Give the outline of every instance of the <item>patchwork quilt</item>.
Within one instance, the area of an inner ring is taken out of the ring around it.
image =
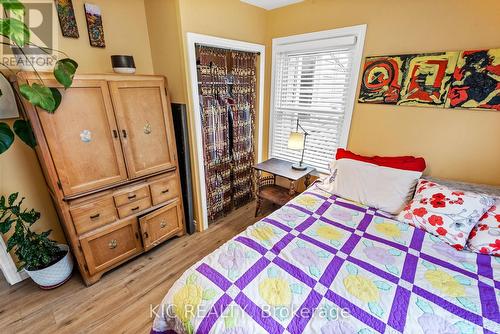
[[[445,333],[449,334],[500,333],[500,258],[466,251],[458,251],[428,233],[397,221],[385,213],[330,195],[313,186],[311,188],[269,216],[251,226],[189,269],[172,287],[156,312],[152,333],[222,333],[226,334],[275,333],[317,333],[326,334],[349,333]]]

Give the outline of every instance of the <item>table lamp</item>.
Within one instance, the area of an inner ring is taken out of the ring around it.
[[[297,119],[296,131],[290,133],[288,141],[288,148],[294,150],[302,150],[301,161],[297,164],[293,164],[291,169],[300,170],[302,171],[307,169],[307,166],[303,164],[303,160],[306,140],[307,135],[309,135],[299,123],[299,119]],[[304,132],[299,132],[299,127]]]

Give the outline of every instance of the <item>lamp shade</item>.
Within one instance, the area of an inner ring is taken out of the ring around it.
[[[291,132],[289,136],[288,143],[288,148],[294,150],[303,150],[304,148],[305,138],[305,134],[300,132]]]

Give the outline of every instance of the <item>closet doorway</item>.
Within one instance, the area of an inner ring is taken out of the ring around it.
[[[244,204],[252,198],[252,163],[262,161],[262,149],[265,49],[264,45],[255,44],[192,33],[187,33],[191,94],[193,99],[196,151],[198,163],[198,183],[200,187],[199,197],[202,209],[203,221],[202,229],[226,214],[234,207]]]

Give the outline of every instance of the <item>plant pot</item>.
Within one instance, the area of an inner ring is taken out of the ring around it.
[[[65,283],[71,276],[73,268],[73,260],[71,254],[67,245],[59,244],[59,248],[63,250],[67,251],[66,255],[61,259],[59,261],[48,267],[43,269],[31,271],[25,269],[25,271],[31,278],[40,288],[45,289],[52,289],[57,287]]]

